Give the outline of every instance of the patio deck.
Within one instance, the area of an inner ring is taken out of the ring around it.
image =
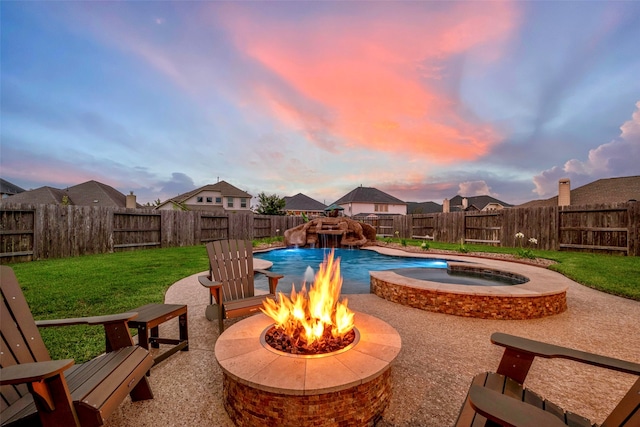
[[[391,374],[394,389],[390,404],[378,426],[444,426],[453,425],[473,375],[497,368],[503,349],[489,343],[490,334],[499,331],[568,346],[640,363],[640,303],[610,295],[571,282],[567,291],[568,311],[557,315],[533,320],[492,320],[468,318],[424,311],[392,303],[371,294],[348,295],[350,308],[378,317],[392,325],[399,333],[403,342],[402,350],[392,366]],[[218,336],[217,323],[207,321],[203,315],[209,295],[193,275],[179,281],[170,288],[165,297],[167,303],[188,304],[189,328],[189,351],[177,353],[152,369],[149,379],[156,399],[134,403],[126,400],[109,419],[106,425],[110,427],[141,426],[233,426],[222,404],[222,374],[214,355],[214,345]],[[563,360],[554,359],[535,361],[527,380],[529,386],[566,409],[588,417],[599,424],[633,383],[633,377]],[[172,320],[161,326],[161,333],[168,336],[178,333]],[[288,291],[289,284],[281,283],[282,291]]]

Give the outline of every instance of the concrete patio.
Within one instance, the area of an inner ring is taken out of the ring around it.
[[[391,369],[393,391],[390,404],[378,426],[448,426],[454,423],[472,377],[477,373],[496,369],[503,350],[489,342],[490,333],[498,331],[540,340],[640,363],[640,303],[610,295],[568,281],[568,310],[562,314],[534,320],[492,320],[467,318],[424,311],[395,304],[371,294],[347,295],[350,308],[382,319],[397,330],[402,340],[402,349]],[[214,346],[218,336],[217,322],[208,322],[204,315],[209,293],[197,281],[198,274],[181,279],[169,289],[165,297],[167,303],[188,304],[189,334],[189,352],[178,352],[151,370],[150,382],[155,396],[153,400],[134,403],[126,400],[108,420],[107,426],[233,426],[222,404],[222,374],[214,355]],[[600,423],[633,383],[635,377],[563,360],[536,359],[525,384],[563,407]],[[160,326],[162,336],[177,336],[176,318]],[[281,283],[282,290],[289,291],[290,283]]]

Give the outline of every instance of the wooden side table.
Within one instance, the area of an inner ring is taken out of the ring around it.
[[[153,348],[159,348],[160,344],[172,344],[173,346],[168,350],[160,354],[154,358],[154,366],[178,351],[188,351],[188,332],[187,309],[187,305],[171,304],[148,304],[130,311],[138,313],[138,317],[133,320],[128,322],[129,327],[137,328],[138,332],[138,342],[140,346],[148,350],[150,343]],[[178,316],[179,318],[178,322],[179,328],[179,339],[163,338],[159,337],[159,325]]]

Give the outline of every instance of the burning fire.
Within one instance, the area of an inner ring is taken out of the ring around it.
[[[342,280],[340,273],[340,258],[334,259],[334,250],[325,258],[316,275],[314,283],[307,292],[305,283],[298,294],[293,285],[290,298],[280,292],[278,296],[278,303],[268,298],[264,303],[264,308],[260,309],[275,321],[275,328],[281,330],[291,338],[298,337],[303,341],[303,346],[309,347],[318,342],[328,333],[335,339],[341,339],[354,328],[354,313],[347,308],[348,300],[338,301],[341,292]]]

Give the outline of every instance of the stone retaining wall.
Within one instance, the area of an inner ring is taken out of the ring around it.
[[[404,305],[429,311],[461,316],[489,319],[519,320],[539,318],[561,313],[567,309],[566,290],[556,293],[531,296],[496,295],[484,294],[460,293],[431,289],[413,287],[381,280],[371,276],[371,292],[380,297],[390,301]]]

